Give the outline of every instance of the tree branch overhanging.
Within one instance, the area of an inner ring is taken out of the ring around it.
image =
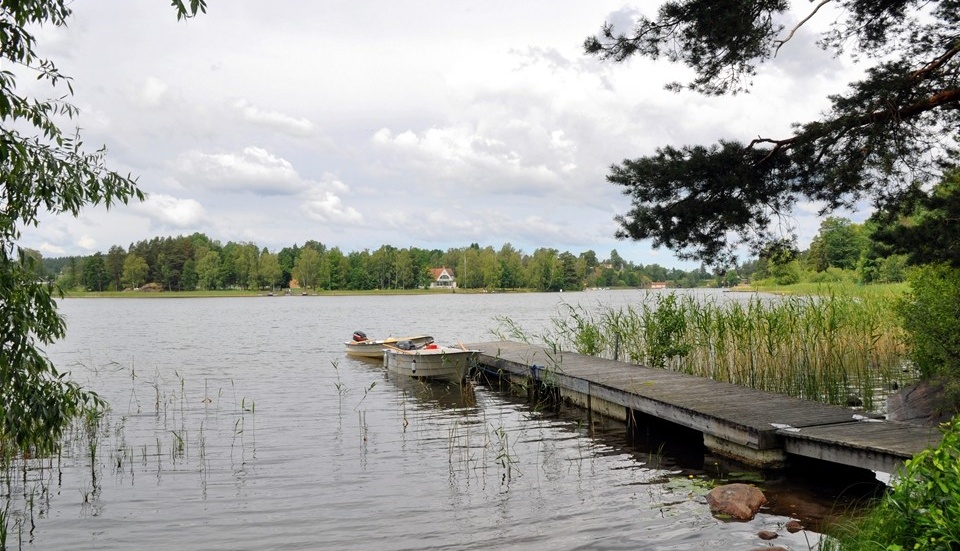
[[[813,17],[819,10],[821,7],[834,0],[823,0],[816,6],[815,6],[811,13],[798,23],[788,34],[784,39],[773,41],[776,45],[773,55],[775,58],[781,47],[793,38],[796,32]]]

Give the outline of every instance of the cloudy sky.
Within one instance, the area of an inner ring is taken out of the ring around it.
[[[623,64],[603,64],[582,54],[582,42],[607,20],[630,21],[633,8],[619,0],[488,1],[480,3],[451,0],[340,2],[209,0],[208,14],[180,23],[166,0],[74,1],[68,28],[38,30],[40,50],[72,78],[82,135],[89,148],[106,145],[110,167],[136,176],[148,200],[110,210],[88,209],[78,218],[45,216],[38,228],[27,230],[20,244],[53,256],[88,254],[148,238],[202,232],[219,241],[249,241],[274,251],[312,239],[348,251],[392,246],[434,248],[511,244],[529,254],[540,246],[578,253],[592,248],[603,259],[613,249],[630,261],[685,267],[669,250],[652,250],[648,243],[614,240],[614,216],[629,209],[628,198],[604,179],[611,164],[654,152],[655,147],[788,135],[790,123],[814,117],[826,106],[826,94],[842,92],[851,68],[817,49],[804,28],[756,79],[753,93],[725,99],[662,91],[664,83],[685,77],[685,69],[639,59]],[[815,205],[795,213],[803,245],[816,233]],[[20,78],[21,90],[34,85],[32,79]]]

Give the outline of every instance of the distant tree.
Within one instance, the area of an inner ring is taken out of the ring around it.
[[[123,247],[115,245],[110,247],[105,259],[105,268],[111,280],[111,287],[116,290],[121,290],[123,287],[123,268],[125,259],[127,254]]]
[[[559,253],[556,249],[548,248],[537,248],[526,264],[525,275],[526,286],[539,291],[558,291],[561,287],[562,281],[562,270],[560,270]]]
[[[282,282],[282,270],[276,255],[264,248],[259,257],[258,270],[259,280],[262,287],[273,288]]]
[[[149,267],[144,259],[135,253],[129,253],[124,260],[122,280],[124,283],[132,288],[138,288],[146,282],[146,278],[149,271]]]
[[[293,274],[301,288],[318,288],[321,278],[322,259],[320,254],[316,249],[304,247],[300,252],[299,256],[295,261],[293,270]]]
[[[914,182],[928,182],[939,175],[944,164],[953,164],[960,119],[960,41],[957,30],[960,0],[909,1],[849,0],[833,3],[839,14],[817,41],[824,48],[837,53],[851,51],[862,61],[870,61],[864,80],[850,84],[846,92],[831,96],[831,108],[818,120],[796,125],[792,135],[780,138],[758,137],[747,142],[724,140],[713,146],[663,146],[654,154],[614,165],[607,179],[632,198],[630,211],[617,217],[619,238],[652,239],[654,247],[666,246],[682,257],[729,265],[738,244],[749,245],[758,255],[767,243],[792,236],[777,234],[773,221],[788,214],[799,199],[823,203],[823,214],[871,198],[880,211],[892,210],[912,191]],[[585,50],[606,60],[623,61],[635,55],[681,63],[694,70],[691,82],[671,84],[673,90],[685,88],[709,95],[734,94],[748,89],[757,67],[774,59],[781,47],[789,48],[797,33],[829,0],[818,3],[798,25],[785,29],[790,2],[761,0],[672,0],[661,3],[656,18],[639,17],[630,32],[606,24],[599,35],[586,39]]]
[[[107,290],[111,282],[111,278],[106,269],[104,257],[100,252],[86,258],[83,264],[83,276],[82,283],[87,290],[101,292]]]
[[[313,249],[322,255],[327,251],[327,247],[323,243],[313,240],[309,240],[304,244],[303,249]]]
[[[81,259],[75,257],[69,257],[67,261],[63,266],[57,276],[56,281],[57,286],[64,290],[70,290],[75,289],[80,286],[81,276]]]
[[[219,272],[217,278],[220,284],[225,288],[233,288],[242,287],[236,264],[236,260],[240,253],[240,244],[232,242],[228,242],[223,248],[220,254]]]
[[[560,280],[557,286],[560,289],[570,291],[582,290],[583,286],[582,279],[577,270],[577,259],[571,252],[564,252],[557,256],[560,264],[558,272]]]
[[[219,242],[220,241],[212,240],[206,235],[199,232],[195,232],[188,237],[194,251],[198,251],[202,250],[204,254],[209,250],[220,251],[222,248]],[[202,254],[198,254],[195,258],[203,256]]]
[[[643,269],[643,273],[647,275],[651,280],[660,282],[669,280],[668,271],[665,267],[655,263],[645,266]]]
[[[410,249],[403,249],[398,251],[395,263],[396,281],[397,287],[401,289],[412,289],[417,287],[419,281],[418,272],[423,271],[417,269],[414,255]]]
[[[350,252],[347,256],[347,263],[348,269],[345,275],[346,279],[346,284],[344,288],[354,290],[368,290],[376,288],[377,283],[369,266],[371,256],[368,250]]]
[[[498,252],[498,257],[501,267],[501,279],[499,287],[506,289],[514,289],[521,286],[521,282],[523,267],[523,259],[521,254],[511,244],[505,243]]]
[[[201,290],[210,290],[219,288],[220,284],[221,264],[221,259],[220,254],[213,250],[207,250],[199,259],[196,264],[197,280],[197,288]]]
[[[395,265],[397,256],[397,249],[389,245],[383,245],[369,256],[369,266],[372,270],[372,275],[376,283],[376,287],[382,289],[391,288],[395,287],[396,273]]]
[[[479,251],[477,261],[477,268],[481,278],[480,287],[490,290],[500,288],[500,284],[502,279],[502,267],[497,256],[496,252],[493,248],[488,246]]]
[[[260,252],[256,245],[252,243],[241,243],[229,248],[225,247],[225,253],[229,262],[229,266],[232,270],[233,280],[238,287],[245,289],[257,289],[259,282],[259,275],[258,264]]]
[[[348,289],[348,276],[350,272],[350,261],[342,252],[338,247],[333,247],[323,258],[323,267],[322,272],[326,277],[323,283],[327,289],[334,290]]]
[[[196,291],[199,281],[199,276],[197,270],[197,263],[194,259],[190,258],[183,264],[180,279],[180,288],[184,291]]]
[[[599,261],[596,254],[593,250],[588,250],[581,253],[578,258],[583,259],[584,263],[587,270],[592,270],[599,265]]]
[[[866,252],[869,242],[859,225],[853,224],[849,219],[838,217],[828,217],[821,223],[818,233],[812,241],[807,254],[811,269],[818,271],[823,271],[831,267],[849,270],[856,268],[862,255]]]
[[[622,257],[617,253],[616,249],[612,249],[610,255],[608,262],[614,270],[619,271],[623,269],[626,263]]]

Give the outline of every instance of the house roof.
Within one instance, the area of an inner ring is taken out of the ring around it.
[[[430,269],[430,273],[433,279],[433,280],[437,280],[445,273],[451,278],[455,278],[453,269],[442,267],[440,268],[434,268]]]

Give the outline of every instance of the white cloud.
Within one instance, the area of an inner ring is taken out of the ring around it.
[[[149,107],[155,107],[160,105],[169,91],[169,87],[165,82],[158,78],[152,76],[145,79],[142,83],[134,99],[141,105]]]
[[[93,238],[88,235],[83,235],[75,241],[75,244],[86,251],[91,252],[95,251],[97,247],[97,241]]]
[[[339,180],[329,178],[324,182],[312,183],[311,187],[302,195],[301,210],[306,217],[314,221],[329,224],[353,226],[362,224],[363,216],[354,208],[343,203],[340,195],[349,193],[349,188]],[[388,202],[378,202],[378,208],[387,206]]]
[[[148,195],[144,202],[131,205],[133,210],[146,216],[160,226],[178,229],[195,229],[205,221],[206,213],[202,205],[194,199],[181,199],[167,195],[157,193]]]
[[[524,157],[523,153],[497,137],[485,135],[477,129],[465,123],[445,128],[430,128],[420,133],[408,130],[396,135],[386,127],[376,132],[373,139],[386,152],[394,154],[394,161],[398,166],[415,171],[423,178],[436,182],[455,181],[458,192],[468,187],[488,193],[543,193],[561,181],[557,173],[570,164],[551,160],[551,166],[547,166],[541,159],[529,160]],[[542,139],[548,144],[552,138],[546,133]],[[439,191],[448,186],[437,185],[435,189]]]
[[[56,245],[51,244],[47,242],[42,242],[37,248],[41,253],[47,256],[61,256],[66,252],[64,248]]]
[[[264,111],[252,105],[245,99],[241,99],[234,102],[232,107],[240,113],[243,119],[248,122],[294,136],[308,136],[313,133],[314,125],[308,120],[304,118],[295,118],[276,111]]]
[[[174,168],[182,180],[203,185],[218,191],[247,192],[259,195],[289,195],[299,193],[307,188],[307,184],[302,180],[290,162],[259,147],[249,146],[236,153],[205,153],[194,150],[181,155],[174,161]]]
[[[824,108],[825,94],[839,92],[849,68],[816,50],[808,35],[798,35],[773,59],[774,69],[761,68],[754,93],[729,99],[663,92],[663,83],[689,78],[688,69],[638,58],[616,65],[582,55],[582,41],[607,19],[626,31],[638,12],[617,0],[558,0],[550,5],[497,2],[470,10],[452,3],[404,5],[382,2],[375,11],[359,4],[342,4],[328,10],[311,10],[304,1],[285,2],[266,12],[249,0],[234,0],[188,23],[177,22],[163,2],[77,3],[69,27],[42,30],[38,46],[70,75],[82,113],[76,120],[90,149],[107,145],[107,166],[136,176],[151,196],[144,205],[85,210],[79,218],[49,216],[39,228],[25,228],[22,246],[86,255],[75,236],[87,236],[86,246],[122,244],[181,231],[203,231],[218,240],[247,240],[275,249],[313,238],[346,249],[384,244],[445,248],[476,242],[497,247],[508,241],[529,252],[538,247],[618,250],[623,257],[642,262],[652,253],[648,244],[615,241],[613,216],[627,210],[630,201],[605,179],[611,164],[653,153],[658,145],[713,144],[720,138],[748,140],[760,134],[783,138],[793,121],[806,121]],[[818,217],[800,207],[795,214],[798,227],[817,229]],[[35,91],[36,79],[20,80],[26,91]],[[648,15],[656,8],[638,5]]]

